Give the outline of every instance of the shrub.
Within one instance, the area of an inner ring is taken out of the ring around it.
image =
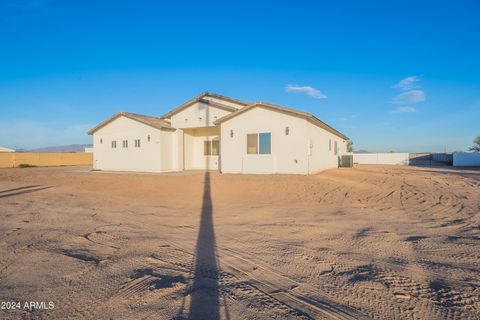
[[[33,165],[22,163],[23,164],[19,164],[18,167],[21,168],[35,167],[37,166]]]

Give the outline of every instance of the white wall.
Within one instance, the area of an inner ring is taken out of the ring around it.
[[[128,171],[140,171],[153,172],[168,171],[172,170],[172,144],[167,142],[174,137],[174,132],[161,130],[149,126],[123,116],[118,118],[96,131],[93,135],[94,163],[93,168],[101,170]],[[140,148],[136,148],[134,143],[135,139],[140,139]],[[128,148],[123,148],[122,140],[128,140]],[[117,145],[115,149],[111,147],[111,143],[114,139]],[[162,143],[166,144],[164,149],[160,147]],[[147,138],[150,134],[150,143]],[[162,159],[166,162],[162,165]]]
[[[307,121],[308,127],[308,136],[310,140],[310,146],[307,142],[308,147],[307,152],[309,151],[308,163],[309,173],[315,173],[326,169],[338,167],[339,158],[342,155],[347,153],[346,148],[346,141],[339,137]],[[335,155],[335,141],[338,145],[338,151]]]
[[[353,153],[353,159],[354,163],[363,164],[379,164],[400,165],[409,165],[409,153],[364,153],[366,154]]]
[[[457,153],[453,153],[453,166],[480,166],[480,153],[472,153],[461,152]]]
[[[306,123],[304,119],[257,107],[250,110],[226,121],[221,124],[221,172],[244,173],[306,173],[307,169],[306,154],[306,136],[307,132]],[[271,155],[258,154],[258,155],[247,154],[247,134],[252,133],[260,133],[264,132],[271,132]],[[289,126],[289,135],[285,135],[285,127]],[[230,136],[230,129],[234,132],[233,137]]]
[[[213,122],[218,119],[232,112],[227,110],[226,110],[203,103],[199,102],[193,104],[187,108],[171,116],[171,125],[175,128],[190,128],[201,127],[214,126]]]
[[[333,139],[337,139],[339,143],[339,155],[346,149],[343,140],[301,118],[284,113],[257,107],[226,121],[221,124],[221,171],[227,173],[285,173],[304,174],[338,166],[338,161],[333,152]],[[271,155],[259,155],[247,154],[247,133],[261,133],[264,132],[271,132]],[[332,138],[332,152],[328,150],[328,138]],[[307,157],[310,142],[312,146],[311,156]],[[290,133],[286,135],[287,125]],[[229,135],[233,129],[233,138]]]
[[[180,171],[184,169],[184,134],[183,130],[179,129],[175,132],[175,136],[173,138],[173,164],[174,162],[173,169],[176,171]]]

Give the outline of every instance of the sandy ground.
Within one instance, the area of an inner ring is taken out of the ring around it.
[[[89,172],[87,168],[37,168],[0,170],[0,301],[22,302],[21,310],[0,310],[0,318],[17,319],[327,319],[441,319],[480,318],[480,171],[386,166],[359,166],[352,169],[333,169],[314,176],[258,175],[222,175],[218,173],[190,172],[171,174],[136,174]],[[24,301],[53,302],[55,308],[48,310],[23,308]]]

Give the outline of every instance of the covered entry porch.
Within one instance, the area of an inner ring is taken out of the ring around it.
[[[220,126],[211,126],[207,127],[187,128],[183,129],[183,166],[184,170],[220,170]]]

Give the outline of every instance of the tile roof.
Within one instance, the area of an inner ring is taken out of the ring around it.
[[[92,134],[99,129],[103,127],[114,120],[122,116],[126,117],[128,118],[142,123],[158,129],[164,129],[175,130],[168,122],[160,118],[156,117],[127,112],[119,112],[90,130],[89,129],[88,134]]]
[[[173,115],[179,112],[193,104],[197,102],[201,102],[207,104],[221,108],[231,111],[239,110],[237,108],[225,105],[220,104],[203,98],[208,97],[216,98],[220,100],[223,100],[241,105],[242,106],[246,106],[250,104],[244,101],[212,93],[206,92],[191,99],[179,106],[173,109],[167,113],[160,117],[163,118],[169,118]]]

